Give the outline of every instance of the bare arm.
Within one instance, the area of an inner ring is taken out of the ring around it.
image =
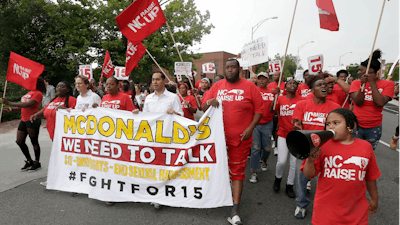
[[[380,93],[376,84],[376,80],[372,81],[371,83],[371,81],[369,82],[371,87],[373,101],[377,107],[383,107],[391,98],[387,96],[385,96]]]
[[[336,82],[343,90],[346,94],[349,94],[350,86],[349,84],[342,80],[338,79]]]
[[[378,199],[379,199],[377,187],[376,182],[376,180],[372,180],[374,181],[366,181],[367,187],[367,189],[370,195],[370,199],[369,204],[370,204],[369,208],[369,212],[371,215],[376,213],[378,208]]]
[[[38,103],[34,100],[29,100],[28,102],[22,103],[10,102],[6,99],[4,97],[1,101],[1,103],[12,106],[20,108],[27,108],[31,107],[36,104]]]
[[[315,163],[316,160],[320,155],[322,151],[322,149],[319,149],[316,151],[307,158],[303,168],[303,172],[305,176],[309,179],[312,179],[315,175],[316,174]]]
[[[241,135],[242,136],[241,141],[249,139],[253,133],[253,131],[255,127],[258,123],[260,120],[262,116],[262,114],[260,113],[256,113],[253,117],[253,119],[251,123],[244,131]]]
[[[38,118],[42,118],[44,113],[43,110],[44,109],[41,110],[34,114],[30,116],[30,121],[32,122]]]

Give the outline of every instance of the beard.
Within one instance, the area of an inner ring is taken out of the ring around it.
[[[230,83],[234,83],[238,81],[239,75],[239,73],[238,73],[232,78],[228,78],[226,75],[226,80]]]

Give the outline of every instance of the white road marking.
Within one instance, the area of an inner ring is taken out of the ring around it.
[[[380,143],[390,148],[390,144],[387,143],[382,141],[383,140],[379,140]],[[395,150],[399,152],[399,149],[398,148]]]

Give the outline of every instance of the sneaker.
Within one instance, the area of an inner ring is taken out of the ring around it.
[[[33,165],[32,161],[29,161],[25,160],[25,164],[23,168],[21,168],[21,171],[25,171],[29,170],[32,165]]]
[[[41,185],[45,187],[47,186],[47,181],[43,181],[45,182],[40,182],[40,186]]]
[[[277,156],[278,155],[278,151],[277,147],[274,147],[273,152],[274,150],[274,156]]]
[[[311,190],[311,181],[308,181],[307,184],[307,192],[310,192]]]
[[[39,169],[40,167],[41,169],[41,164],[39,162],[35,161],[34,160],[33,164],[29,170],[31,171],[35,171]]]
[[[395,149],[397,148],[398,141],[398,137],[396,140],[393,136],[390,143],[390,148]]]
[[[286,185],[286,189],[285,192],[290,198],[294,198],[295,196],[295,194],[293,190],[293,185]]]
[[[280,185],[282,178],[279,178],[275,177],[275,180],[273,185],[273,189],[276,193],[277,192],[280,190]]]
[[[300,208],[302,207],[297,206],[295,212],[295,217],[299,219],[303,219],[304,218],[306,213],[306,209],[304,208]]]
[[[268,169],[267,164],[267,163],[263,161],[261,163],[261,170],[265,172],[266,170],[267,172],[267,167]]]
[[[236,216],[231,217],[233,218],[229,217],[227,218],[228,222],[233,225],[243,225],[243,223],[238,215],[234,215]]]
[[[153,202],[151,202],[150,205],[151,205],[156,209],[160,209],[161,207],[161,205],[157,203]]]
[[[256,183],[257,181],[257,173],[252,173],[252,174],[249,180],[251,183]]]

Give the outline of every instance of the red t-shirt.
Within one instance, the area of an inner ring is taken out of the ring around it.
[[[32,91],[26,94],[21,98],[21,102],[24,103],[26,103],[30,101],[28,100],[33,100],[37,102],[36,104],[28,108],[21,108],[21,120],[24,122],[26,122],[30,120],[30,116],[34,114],[39,111],[39,107],[42,101],[43,97],[43,96],[42,92],[38,91]]]
[[[303,97],[307,97],[311,92],[311,90],[308,85],[307,85],[303,83],[302,83],[298,85],[298,87],[297,91],[299,95]]]
[[[340,107],[338,104],[328,100],[321,104],[317,104],[311,99],[307,99],[297,103],[292,118],[301,120],[303,124],[302,126],[302,130],[324,130],[326,117],[328,113],[335,109]]]
[[[312,219],[312,224],[368,224],[369,204],[366,198],[366,181],[372,181],[378,179],[381,173],[378,167],[372,147],[369,142],[356,138],[352,144],[348,145],[344,145],[334,140],[330,140],[321,147],[323,150],[314,164],[316,171],[315,176],[320,174],[314,200],[314,205]],[[304,160],[301,169],[302,172],[306,160]]]
[[[337,103],[341,108],[343,104],[346,99],[347,95],[339,85],[339,89],[336,89],[334,88],[331,93],[327,95],[326,100],[328,100]],[[314,98],[314,94],[312,93],[311,93],[305,98],[308,99],[312,99]]]
[[[131,90],[126,91],[128,92],[122,92],[124,91],[120,92],[123,93],[129,96],[130,99],[132,99],[132,96],[133,94]]]
[[[44,116],[47,120],[46,127],[48,131],[51,140],[53,140],[54,134],[55,125],[56,117],[56,107],[60,106],[65,106],[65,103],[66,97],[58,97],[53,100],[53,101],[48,103],[45,108],[42,109]],[[74,109],[76,105],[76,101],[77,101],[75,97],[69,96],[68,103],[68,107]]]
[[[201,88],[201,84],[202,80],[201,79],[197,81],[195,85],[195,89],[196,87],[199,91]]]
[[[184,102],[184,101],[188,101],[191,106],[197,110],[197,105],[195,97],[190,95],[187,95],[182,101],[182,99],[179,95],[179,99],[180,99],[182,105],[182,109],[184,113],[184,117],[190,119],[194,120],[194,114],[190,111],[188,107]]]
[[[112,95],[108,94],[103,97],[102,100],[100,107],[107,108],[131,111],[137,108],[133,105],[132,99],[129,98],[129,96],[121,92],[117,92],[119,93],[115,95]]]
[[[274,101],[274,97],[273,90],[271,89],[258,87],[261,93],[261,94],[263,101],[264,108],[263,115],[258,124],[259,125],[265,124],[269,122],[273,119],[274,113],[271,113],[270,110],[270,106],[272,102],[272,105]]]
[[[357,117],[359,125],[364,128],[371,128],[379,126],[382,122],[382,113],[383,107],[377,107],[373,101],[372,92],[369,82],[367,82],[365,86],[365,90],[364,95],[365,96],[363,104],[361,106],[357,106],[357,104],[353,104],[354,108],[353,112]],[[392,98],[394,94],[394,82],[384,80],[380,80],[376,82],[379,92],[383,95]],[[351,93],[359,91],[361,87],[361,80],[356,80],[352,82],[349,93]]]
[[[252,137],[245,141],[241,141],[241,135],[246,128],[250,125],[256,113],[263,113],[263,101],[258,88],[253,82],[241,78],[237,83],[230,83],[225,79],[218,82],[213,85],[210,90],[206,92],[202,99],[202,104],[205,104],[207,100],[214,98],[222,101],[222,106],[224,111],[223,115],[224,127],[227,145],[236,146],[240,144],[251,144],[252,140]]]
[[[286,95],[287,93],[285,89],[285,82],[281,82],[280,87],[280,95],[278,96]],[[275,91],[276,87],[278,86],[277,82],[274,81],[274,82],[269,83],[267,86],[268,89]]]
[[[277,133],[279,137],[285,138],[289,132],[293,130],[294,126],[292,122],[292,118],[295,107],[298,102],[303,100],[306,98],[301,97],[301,95],[296,94],[295,97],[290,99],[285,96],[279,96],[278,98],[276,107],[279,118],[278,120],[279,128]]]

